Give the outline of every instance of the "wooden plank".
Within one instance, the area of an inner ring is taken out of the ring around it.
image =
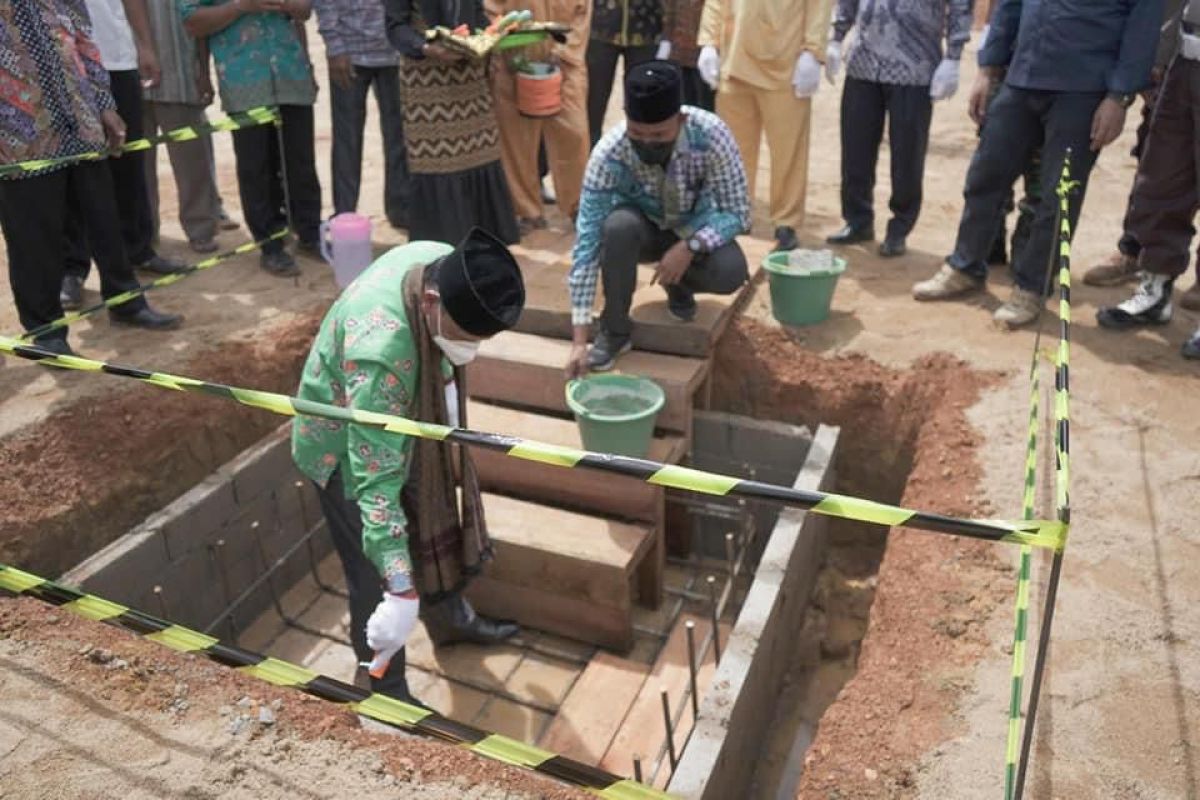
[[[532,461],[518,461],[498,451],[479,449],[472,453],[483,489],[603,515],[658,524],[659,505],[663,502],[664,489],[639,479],[592,470],[564,468]],[[469,405],[468,418],[471,427],[565,447],[580,448],[581,444],[578,428],[574,421],[472,401]],[[681,436],[670,435],[653,439],[648,457],[652,460],[672,464],[678,463],[683,456],[685,444]]]
[[[661,703],[661,691],[668,690],[672,711],[677,708],[690,681],[685,622],[691,619],[696,625],[696,647],[700,647],[712,624],[702,616],[685,613],[680,615],[650,674],[630,709],[623,724],[599,764],[602,768],[623,773],[629,773],[634,756],[640,756],[647,771],[652,768],[654,759],[665,742],[666,732]],[[698,681],[701,697],[705,693],[715,668],[712,648],[698,667]],[[686,739],[686,734],[693,724],[690,700],[675,732],[677,753]],[[664,786],[669,775],[669,765],[660,770],[657,785]],[[727,641],[729,626],[722,625],[721,642]]]
[[[472,397],[536,409],[567,414],[563,368],[568,360],[570,342],[513,332],[506,332],[482,343],[478,356],[468,367],[470,393]],[[666,403],[657,420],[657,427],[690,435],[694,397],[710,368],[709,361],[636,351],[618,359],[616,372],[646,377],[658,383],[666,393]]]
[[[593,657],[568,694],[539,744],[547,750],[591,764],[597,763],[606,752],[643,685],[650,669],[649,665],[631,661],[600,651]],[[631,765],[618,774],[633,774]]]
[[[744,298],[749,294],[750,282],[739,292],[729,295],[698,295],[697,318],[690,323],[679,323],[667,315],[664,290],[649,284],[653,271],[652,264],[639,267],[639,287],[632,298],[631,315],[634,321],[633,340],[635,348],[646,351],[694,357],[706,357],[710,354]],[[526,274],[526,306],[515,329],[522,332],[563,339],[571,339],[571,319],[566,279],[569,268],[569,252],[556,259],[552,249],[536,249],[517,256]],[[770,241],[740,236],[739,242],[746,254],[752,282],[771,247]],[[596,310],[601,309],[603,301],[598,292]],[[560,240],[546,243],[552,248],[561,244]]]
[[[630,609],[603,605],[593,601],[566,596],[531,587],[502,582],[489,577],[490,567],[470,582],[467,594],[474,607],[481,613],[498,618],[515,620],[524,626],[623,652],[628,651],[633,641],[632,614]]]

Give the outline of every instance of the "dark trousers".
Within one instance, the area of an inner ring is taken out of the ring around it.
[[[625,71],[638,64],[652,60],[656,53],[656,45],[623,47],[607,42],[590,38],[587,49],[586,60],[588,75],[588,119],[591,144],[593,148],[602,136],[604,119],[615,79],[617,62],[623,55]]]
[[[351,640],[356,657],[360,663],[370,662],[375,654],[367,643],[366,630],[367,621],[383,597],[383,582],[378,570],[363,553],[361,513],[358,505],[344,495],[344,485],[339,472],[335,472],[325,487],[316,486],[322,511],[336,550],[342,564],[349,596]],[[384,676],[379,679],[371,678],[372,690],[406,701],[412,701],[405,674],[405,652],[402,648],[392,659]]]
[[[113,201],[113,176],[106,162],[82,162],[44,175],[0,182],[0,221],[7,247],[10,284],[21,323],[27,331],[63,317],[60,295],[67,245],[68,218],[73,212],[86,223],[88,246],[99,267],[102,293],[106,298],[134,288],[138,284],[126,255],[117,208]],[[146,306],[143,296],[117,307],[118,311],[132,313]],[[65,340],[68,331],[64,327],[45,336]]]
[[[946,261],[953,267],[981,279],[987,276],[986,260],[1003,217],[1005,203],[1013,184],[1038,146],[1042,147],[1040,184],[1046,189],[1046,202],[1039,202],[1026,246],[1015,256],[1012,267],[1017,285],[1028,291],[1044,292],[1048,260],[1058,235],[1054,222],[1058,204],[1054,199],[1066,152],[1071,151],[1071,178],[1080,183],[1069,199],[1069,221],[1074,232],[1096,155],[1090,148],[1092,120],[1104,94],[1025,90],[1005,85],[989,106],[980,141],[968,171],[964,193],[964,206],[954,251]]]
[[[688,105],[715,112],[715,91],[704,82],[697,67],[681,67],[682,75],[682,86],[683,102]]]
[[[293,232],[302,243],[318,243],[321,206],[321,190],[315,166],[313,106],[282,105],[280,109],[283,127],[265,125],[233,131],[233,139],[243,216],[255,240],[261,240],[287,226],[288,218],[286,207],[289,201]],[[282,240],[274,240],[261,248],[265,254],[283,250]]]
[[[332,123],[332,165],[334,213],[353,212],[357,210],[360,188],[365,124],[367,115],[367,98],[372,89],[378,106],[384,153],[385,174],[384,201],[387,218],[394,225],[403,226],[407,221],[410,196],[409,177],[404,143],[398,66],[376,68],[355,66],[353,84],[346,89],[330,79]]]
[[[1200,63],[1177,57],[1165,74],[1140,161],[1125,221],[1125,230],[1138,246],[1139,267],[1150,272],[1177,277],[1185,272],[1189,263],[1191,242],[1195,234],[1194,217],[1200,205]]]
[[[156,228],[146,188],[146,158],[154,156],[154,151],[139,151],[108,159],[106,163],[112,174],[112,184],[119,220],[119,229],[129,261],[133,264],[142,264],[155,256],[152,241]],[[126,125],[126,141],[143,138],[145,134],[140,76],[137,70],[109,72],[111,91],[117,106],[117,112]],[[85,220],[76,213],[68,215],[66,271],[85,279],[90,270],[90,263],[95,254],[89,251]]]
[[[618,337],[628,336],[633,329],[629,314],[632,298],[637,286],[638,264],[656,262],[681,239],[670,230],[661,230],[635,208],[619,207],[609,214],[603,225],[600,261],[605,303],[601,318],[604,331]],[[749,278],[746,257],[737,242],[730,242],[710,254],[695,257],[679,285],[666,287],[669,294],[689,297],[697,293],[730,294],[738,290]]]
[[[887,236],[904,238],[912,231],[920,213],[923,194],[923,179],[932,113],[932,103],[928,86],[904,86],[847,78],[842,96],[841,113],[842,214],[846,223],[859,230],[874,226],[874,190],[878,157],[886,118],[891,152],[891,196],[889,204],[893,216],[888,225]]]

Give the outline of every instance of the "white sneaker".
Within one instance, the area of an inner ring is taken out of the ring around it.
[[[1025,290],[1015,285],[1008,300],[994,312],[993,319],[1000,326],[1011,329],[1023,326],[1032,322],[1036,319],[1044,306],[1044,299],[1040,293]]]
[[[915,284],[912,289],[914,299],[922,301],[949,299],[975,291],[983,287],[984,282],[952,267],[948,264],[943,264],[938,271],[932,278]]]

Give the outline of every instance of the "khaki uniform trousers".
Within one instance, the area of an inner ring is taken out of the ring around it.
[[[757,176],[760,141],[765,130],[770,156],[770,216],[774,225],[791,227],[799,231],[803,226],[807,193],[811,100],[796,98],[793,87],[789,85],[780,89],[763,89],[735,78],[730,78],[722,82],[716,103],[717,113],[728,126],[737,142],[747,174],[749,194],[754,198]]]

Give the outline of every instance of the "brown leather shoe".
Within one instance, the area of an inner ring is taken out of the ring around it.
[[[1185,309],[1191,311],[1200,311],[1200,278],[1195,284],[1185,292],[1180,295],[1178,301],[1180,306]]]
[[[1138,270],[1137,258],[1117,251],[1110,255],[1108,259],[1086,271],[1083,277],[1083,282],[1088,285],[1095,286],[1117,286],[1137,280]]]

